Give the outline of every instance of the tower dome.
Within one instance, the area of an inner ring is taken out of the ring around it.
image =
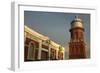
[[[83,23],[82,19],[78,16],[75,16],[75,18],[71,23],[71,28],[75,28],[80,27],[78,28],[83,28]]]

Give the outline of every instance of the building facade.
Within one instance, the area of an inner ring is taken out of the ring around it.
[[[26,26],[24,26],[24,60],[25,62],[30,61],[34,61],[49,60],[63,60],[64,58],[64,47],[63,47],[60,45],[51,40],[50,39],[50,38],[39,33],[38,33],[35,31]]]
[[[86,58],[86,45],[84,39],[84,30],[85,30],[83,26],[83,23],[82,18],[81,20],[79,16],[74,17],[76,18],[71,22],[71,29],[69,30],[70,32],[71,37],[70,35],[69,49],[69,59],[79,59]]]

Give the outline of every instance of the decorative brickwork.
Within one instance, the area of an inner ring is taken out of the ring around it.
[[[86,47],[85,48],[86,45],[84,41],[84,31],[83,22],[78,16],[76,17],[75,18],[71,23],[71,27],[70,32],[71,36],[69,44],[69,59],[77,59],[86,58],[86,51],[85,53]]]

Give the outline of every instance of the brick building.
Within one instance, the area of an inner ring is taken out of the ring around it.
[[[79,59],[86,58],[86,45],[84,39],[84,32],[85,30],[83,26],[83,23],[82,18],[81,20],[79,16],[74,17],[76,18],[71,22],[71,27],[70,31],[71,37],[70,35],[71,39],[70,37],[69,48],[69,59]]]
[[[33,61],[48,60],[63,60],[64,58],[64,47],[63,47],[60,45],[51,40],[50,39],[50,38],[39,33],[33,30],[26,26],[24,26],[24,59],[25,63],[27,61]]]

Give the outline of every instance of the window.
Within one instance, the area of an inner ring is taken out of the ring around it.
[[[29,44],[28,53],[27,60],[31,61],[35,60],[35,44],[31,42]]]
[[[55,50],[51,48],[51,52],[50,57],[51,60],[56,60],[56,50]]]

